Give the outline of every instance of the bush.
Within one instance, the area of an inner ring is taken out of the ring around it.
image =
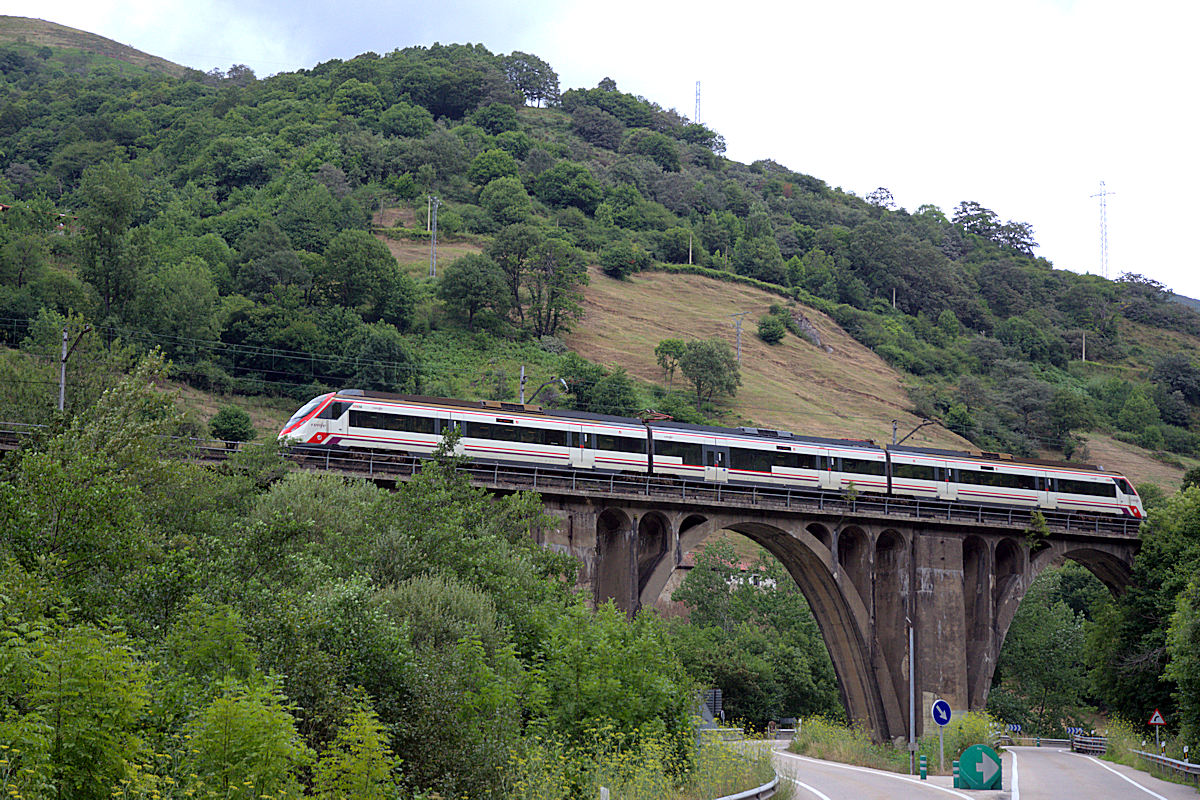
[[[249,416],[243,409],[235,406],[228,405],[222,407],[210,422],[210,432],[213,437],[228,442],[243,442],[252,440],[257,435]]]
[[[782,341],[787,331],[786,324],[780,316],[773,314],[768,314],[760,318],[757,329],[757,335],[760,339],[769,344],[777,344]]]

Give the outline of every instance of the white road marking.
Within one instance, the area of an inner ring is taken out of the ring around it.
[[[1016,752],[1010,750],[1012,761],[1011,793],[1010,800],[1020,800],[1019,786],[1018,767],[1017,756]]]
[[[1167,800],[1169,799],[1143,786],[1117,770],[1116,770],[1095,757],[1085,755],[1084,757],[1090,760],[1141,790],[1159,800]]]
[[[923,787],[944,792],[964,800],[975,800],[971,796],[915,778],[886,771],[848,765],[836,762],[814,759],[781,750],[776,750],[779,754],[793,758],[823,765],[842,769],[887,777]]]
[[[788,777],[787,780],[789,780],[795,784],[817,796],[821,800],[832,800],[831,798],[813,787],[794,778]]]

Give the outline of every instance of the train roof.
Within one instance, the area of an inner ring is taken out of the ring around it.
[[[870,440],[842,439],[799,435],[790,431],[753,427],[727,428],[665,420],[649,422],[650,427],[701,433],[709,433],[760,438],[778,441],[796,442],[823,445],[830,445],[879,450],[878,444]]]
[[[892,452],[900,452],[930,455],[936,455],[994,462],[999,461],[1010,462],[1016,464],[1052,467],[1086,471],[1111,472],[1097,465],[1085,464],[1053,460],[1016,457],[1010,454],[997,452],[955,450],[900,445],[888,445],[887,449]]]

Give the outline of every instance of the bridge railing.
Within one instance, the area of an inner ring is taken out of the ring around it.
[[[708,503],[721,505],[890,517],[904,517],[1017,528],[1029,527],[1032,509],[868,494],[857,495],[813,489],[702,482],[658,476],[549,467],[504,465],[469,461],[459,468],[478,483],[501,489],[550,491]],[[292,448],[291,457],[302,466],[362,475],[374,479],[403,478],[421,469],[419,459],[367,452],[335,451],[329,448]],[[1042,511],[1048,528],[1060,532],[1137,536],[1139,521],[1118,516],[1109,518],[1059,511]]]
[[[712,483],[659,476],[535,466],[518,466],[470,461],[459,467],[477,483],[499,489],[550,491],[629,497],[653,498],[666,501],[701,502],[731,506],[887,517],[901,517],[1023,529],[1030,525],[1032,509],[882,495],[845,493],[803,488]],[[288,458],[303,468],[328,470],[378,480],[400,480],[419,472],[422,462],[412,456],[296,446],[288,451]],[[1108,517],[1059,511],[1042,511],[1048,529],[1057,532],[1137,537],[1140,521],[1125,517]],[[191,458],[209,462],[222,460],[235,450],[259,445],[204,439],[177,439],[172,442]],[[16,446],[41,430],[41,426],[0,423],[0,448]]]

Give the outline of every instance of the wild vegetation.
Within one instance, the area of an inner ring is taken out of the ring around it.
[[[696,342],[649,341],[645,357],[661,359],[661,380],[634,379],[623,364],[595,364],[569,351],[564,338],[584,321],[590,264],[618,280],[656,269],[760,288],[780,302],[757,327],[765,342],[806,335],[790,311],[816,308],[906,376],[910,407],[984,449],[1088,459],[1087,433],[1109,435],[1184,468],[1200,449],[1199,315],[1153,281],[1131,274],[1114,281],[1062,271],[1036,255],[1035,231],[967,200],[952,208],[899,209],[885,188],[861,198],[772,161],[731,162],[719,133],[614,85],[561,91],[553,67],[529,53],[493,54],[480,44],[409,47],[259,79],[246,67],[172,74],[29,38],[0,48],[0,420],[49,425],[40,444],[4,461],[1,490],[4,636],[0,741],[21,755],[0,765],[0,776],[25,796],[199,793],[339,796],[352,786],[486,796],[545,779],[567,794],[591,782],[610,754],[665,752],[668,778],[680,785],[695,756],[684,744],[692,684],[720,684],[746,719],[837,710],[829,665],[802,599],[781,579],[775,592],[743,592],[719,550],[680,595],[694,613],[690,626],[583,611],[569,593],[572,565],[529,544],[528,530],[543,523],[536,497],[488,501],[437,468],[392,499],[359,484],[282,473],[270,455],[241,454],[216,475],[160,459],[154,432],[247,436],[246,421],[231,410],[213,421],[175,416],[146,385],[166,377],[239,406],[250,395],[293,406],[330,387],[347,385],[468,398],[517,399],[521,364],[534,387],[562,377],[566,395],[548,385],[537,402],[626,415],[651,407],[690,422],[720,418],[739,384],[725,351]],[[1157,705],[1195,746],[1200,732],[1196,488],[1171,497],[1145,486],[1153,510],[1130,592],[1110,601],[1069,570],[1036,586],[1001,659],[993,703],[1005,713],[1054,729],[1088,702],[1135,720]],[[1039,638],[1090,669],[1084,684],[1047,680],[1032,661]],[[398,245],[429,246],[435,195],[439,242],[461,254],[428,278],[426,264],[397,263]],[[65,414],[54,411],[63,327],[71,339]],[[644,686],[637,712],[609,694],[613,685]],[[169,359],[165,375],[144,358],[157,349]],[[555,773],[564,751],[586,766]]]

